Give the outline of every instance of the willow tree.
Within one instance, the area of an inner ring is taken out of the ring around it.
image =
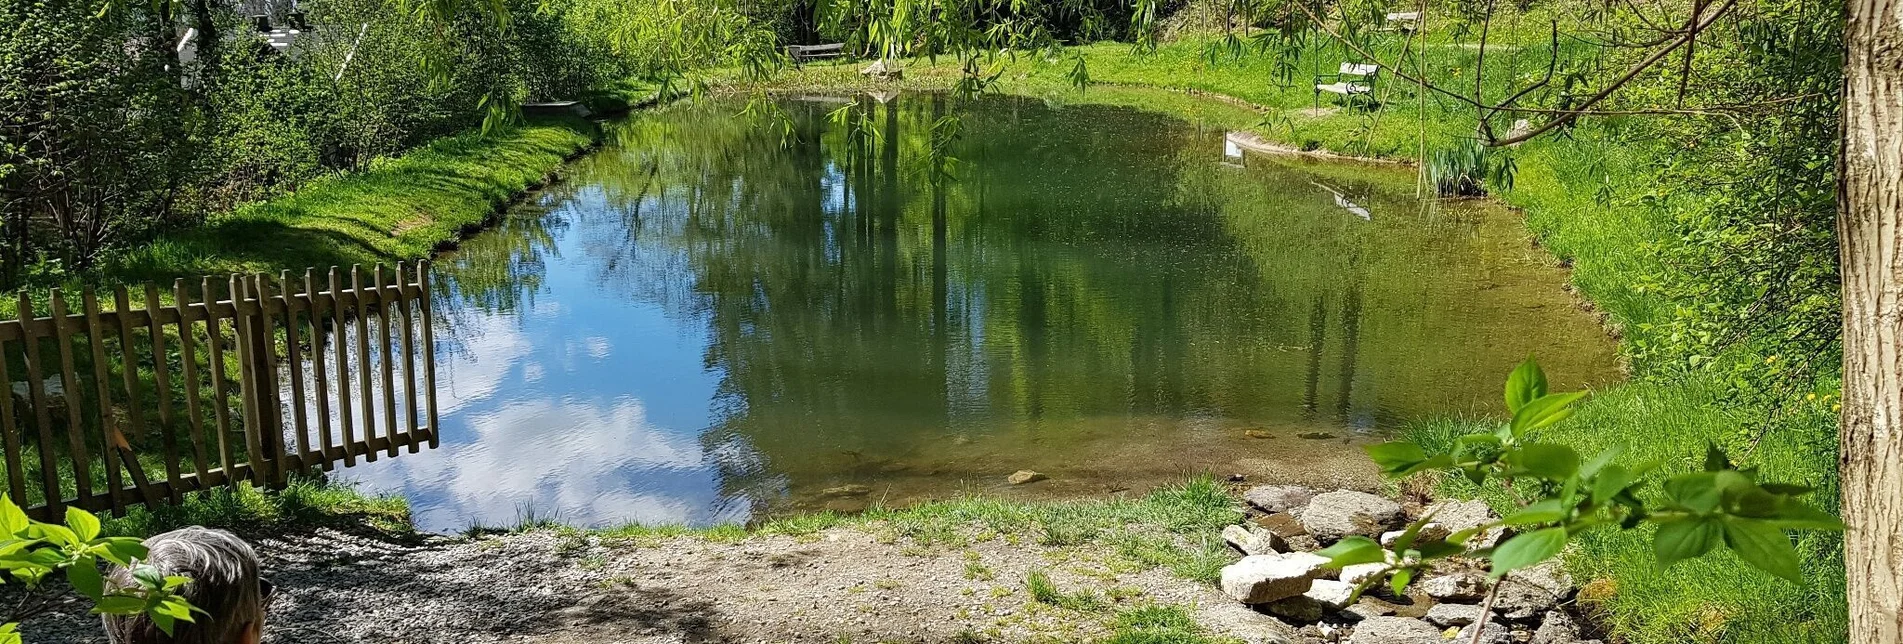
[[[1843,515],[1847,525],[1845,558],[1850,614],[1850,641],[1862,644],[1894,644],[1903,640],[1903,211],[1903,59],[1896,48],[1903,39],[1903,3],[1892,0],[1852,0],[1847,2],[1843,136],[1839,165],[1839,232],[1843,285],[1843,405],[1840,429]]]

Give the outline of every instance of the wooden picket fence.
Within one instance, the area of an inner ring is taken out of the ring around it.
[[[369,270],[331,268],[324,277],[309,269],[298,282],[290,273],[203,278],[194,294],[182,279],[171,285],[172,302],[162,302],[158,285],[144,285],[141,303],[123,285],[112,292],[110,304],[88,286],[77,299],[55,289],[42,309],[25,292],[19,295],[19,319],[0,321],[0,381],[12,390],[0,393],[0,418],[8,493],[37,517],[58,517],[66,506],[119,513],[136,504],[178,503],[184,493],[247,481],[260,486],[282,486],[290,473],[333,468],[438,443],[428,262]]]

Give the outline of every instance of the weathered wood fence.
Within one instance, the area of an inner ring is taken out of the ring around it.
[[[136,295],[121,285],[107,297],[88,287],[76,298],[55,289],[43,306],[20,293],[18,319],[0,321],[0,380],[12,389],[0,395],[7,492],[37,517],[58,517],[66,505],[118,513],[135,504],[177,503],[185,493],[248,480],[259,486],[283,486],[288,474],[351,464],[437,443],[433,338],[427,261],[412,265],[305,272],[303,276],[230,275],[227,280],[202,279],[195,294],[182,279],[171,285],[169,304],[152,283]]]

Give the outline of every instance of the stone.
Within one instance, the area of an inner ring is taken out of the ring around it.
[[[1343,612],[1363,620],[1395,614],[1394,608],[1384,603],[1372,601],[1365,598],[1344,610]]]
[[[1023,485],[1049,479],[1047,475],[1031,470],[1020,470],[1008,476],[1007,481],[1012,485]]]
[[[821,496],[825,498],[839,498],[863,496],[870,494],[872,488],[868,486],[860,484],[849,484],[840,486],[828,488],[821,492]]]
[[[1339,490],[1316,495],[1304,508],[1300,518],[1308,533],[1323,543],[1332,542],[1351,535],[1376,536],[1398,525],[1403,518],[1400,504],[1372,494],[1349,490]]]
[[[1441,644],[1442,640],[1440,632],[1429,624],[1420,620],[1411,618],[1383,616],[1366,619],[1357,624],[1353,633],[1346,642],[1350,644]]]
[[[1441,603],[1430,608],[1424,617],[1426,621],[1442,628],[1466,626],[1477,621],[1481,611],[1481,605],[1471,604]]]
[[[1486,576],[1470,571],[1458,571],[1433,576],[1421,581],[1416,588],[1439,601],[1446,602],[1472,602],[1481,600],[1488,592]]]
[[[1432,514],[1434,523],[1442,524],[1450,533],[1476,528],[1499,520],[1485,502],[1477,500],[1465,501],[1440,501],[1429,506],[1425,511]],[[1492,547],[1496,545],[1504,533],[1504,528],[1496,527],[1474,535],[1467,543],[1469,549]]]
[[[1422,526],[1421,530],[1417,533],[1416,543],[1446,539],[1453,532],[1437,522],[1428,522]],[[1392,548],[1399,538],[1405,533],[1405,529],[1383,532],[1379,540],[1383,547]]]
[[[1490,620],[1484,623],[1472,623],[1462,628],[1453,640],[1464,644],[1471,642],[1477,644],[1515,644],[1513,639],[1512,630],[1496,621]],[[1479,630],[1479,640],[1474,639],[1476,630]]]
[[[1305,595],[1298,595],[1273,602],[1266,606],[1266,610],[1271,614],[1289,621],[1299,623],[1312,623],[1320,621],[1328,609],[1325,605]]]
[[[1574,590],[1571,578],[1556,561],[1549,561],[1541,564],[1516,570],[1502,579],[1499,594],[1495,601],[1495,611],[1503,618],[1512,621],[1527,621],[1544,614],[1562,602],[1570,598]]]
[[[1579,641],[1580,633],[1578,626],[1568,614],[1563,611],[1554,610],[1545,613],[1538,628],[1534,632],[1530,640],[1530,644],[1574,644]]]
[[[1322,546],[1318,540],[1311,536],[1305,534],[1286,538],[1285,540],[1289,546],[1290,551],[1313,551],[1320,550]]]
[[[1224,592],[1239,602],[1247,604],[1265,604],[1300,595],[1308,591],[1314,579],[1322,573],[1323,558],[1307,553],[1250,555],[1222,569],[1219,584]]]
[[[1339,575],[1340,581],[1352,584],[1359,584],[1379,576],[1384,576],[1389,567],[1384,563],[1368,563],[1366,564],[1357,564],[1341,567]]]
[[[903,78],[903,70],[894,65],[889,63],[883,58],[862,69],[861,74],[877,80],[897,80]]]
[[[1331,610],[1340,610],[1349,606],[1354,596],[1355,585],[1334,580],[1322,579],[1317,579],[1312,582],[1309,590],[1302,595],[1315,601]]]
[[[1244,555],[1270,554],[1289,551],[1287,544],[1279,537],[1268,531],[1258,527],[1246,527],[1239,525],[1231,525],[1224,528],[1222,536],[1227,545]]]
[[[1253,519],[1256,525],[1286,539],[1292,537],[1307,535],[1307,530],[1302,525],[1300,520],[1287,513],[1273,513]]]
[[[1265,512],[1272,513],[1286,512],[1305,505],[1317,495],[1317,491],[1308,487],[1289,485],[1264,485],[1250,488],[1242,494],[1244,501]]]

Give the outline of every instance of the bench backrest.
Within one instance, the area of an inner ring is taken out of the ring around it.
[[[1421,16],[1420,12],[1394,12],[1385,14],[1386,19],[1391,22],[1418,22]]]
[[[1374,64],[1346,63],[1342,63],[1339,69],[1339,74],[1345,76],[1358,76],[1372,78],[1378,74],[1379,66]]]
[[[790,45],[786,48],[788,52],[797,54],[837,52],[843,49],[844,43],[834,43],[832,44],[808,45]]]

